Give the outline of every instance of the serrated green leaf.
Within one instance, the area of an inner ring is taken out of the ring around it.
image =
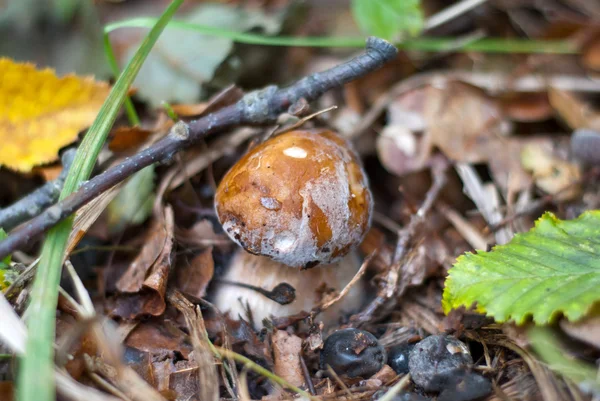
[[[469,307],[477,302],[477,310],[486,313],[499,322],[512,320],[521,325],[529,315],[536,324],[546,324],[561,311],[571,322],[583,317],[595,302],[600,301],[600,210],[585,212],[575,220],[561,221],[548,212],[537,221],[534,228],[528,232],[515,235],[509,244],[497,246],[490,252],[467,253],[459,257],[446,280],[442,303],[445,312],[461,306]]]
[[[396,40],[401,39],[402,34],[416,35],[421,31],[424,22],[419,0],[352,0],[352,10],[354,18],[357,23],[362,30],[369,35],[374,35],[389,40]]]
[[[152,165],[141,170],[130,178],[115,198],[109,205],[107,209],[108,213],[108,224],[111,230],[115,231],[119,231],[131,224],[140,224],[144,222],[151,213],[154,200],[154,189],[155,167]]]

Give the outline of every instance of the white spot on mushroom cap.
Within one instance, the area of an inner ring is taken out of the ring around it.
[[[274,244],[275,250],[282,252],[288,252],[294,245],[296,240],[294,235],[290,232],[286,232],[276,237]]]
[[[261,205],[267,209],[272,210],[277,210],[281,209],[281,203],[274,198],[270,197],[261,197],[260,199]]]
[[[283,153],[287,156],[295,158],[305,158],[307,157],[307,153],[305,149],[298,147],[294,146],[284,150]]]

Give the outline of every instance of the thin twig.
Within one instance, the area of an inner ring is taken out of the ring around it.
[[[305,381],[311,394],[313,396],[317,394],[309,372],[305,361],[304,357],[301,352],[299,359]]]
[[[348,396],[352,397],[352,393],[336,372],[332,369],[330,365],[327,365],[326,368],[328,374],[340,387],[343,391],[345,391]]]
[[[340,292],[337,296],[330,300],[318,306],[312,310],[310,316],[312,321],[319,314],[329,308],[336,303],[346,295],[355,284],[359,281],[366,271],[370,263],[377,252],[373,252],[365,258],[359,269],[352,279],[348,283]]]
[[[437,208],[469,244],[474,249],[487,249],[488,242],[480,232],[466,219],[454,209],[442,202],[438,202]]]
[[[485,185],[473,166],[466,163],[458,163],[455,168],[463,183],[463,191],[475,204],[478,210],[486,221],[490,226],[495,225],[503,219],[502,213],[499,208],[500,204],[497,188],[493,184]],[[514,235],[513,230],[507,226],[495,232],[495,240],[497,244],[505,244],[509,242]]]
[[[222,356],[229,357],[240,363],[242,363],[251,370],[265,377],[273,382],[298,394],[310,400],[318,400],[305,391],[289,383],[285,380],[259,365],[248,358],[242,355],[227,349],[220,347],[216,347],[216,348]]]
[[[0,227],[7,231],[32,218],[38,215],[46,208],[52,205],[58,199],[77,149],[69,149],[63,153],[61,160],[63,168],[58,178],[45,184],[13,204],[3,209],[0,209]]]
[[[361,312],[351,317],[350,321],[354,324],[359,324],[370,320],[371,316],[389,299],[402,295],[407,286],[400,281],[401,271],[407,256],[412,248],[412,244],[417,230],[422,226],[445,184],[447,180],[446,173],[450,163],[444,159],[437,159],[432,168],[433,183],[426,195],[425,199],[421,206],[414,215],[412,215],[409,224],[398,233],[398,237],[391,265],[382,285],[375,299]]]
[[[379,397],[379,401],[391,401],[395,399],[396,399],[396,395],[406,387],[408,386],[410,379],[410,375],[408,374],[401,379],[380,398]]]
[[[148,148],[86,182],[75,192],[30,221],[22,228],[14,232],[0,244],[0,258],[5,256],[22,247],[59,222],[65,219],[94,198],[148,165],[157,162],[167,162],[179,151],[207,136],[238,125],[262,125],[275,122],[280,114],[300,102],[311,102],[327,91],[356,79],[378,69],[396,56],[397,50],[391,43],[371,36],[366,42],[366,52],[342,64],[323,72],[308,76],[300,80],[290,87],[281,89],[274,85],[248,94],[235,104],[199,119],[188,123],[181,121],[174,125],[168,135]]]

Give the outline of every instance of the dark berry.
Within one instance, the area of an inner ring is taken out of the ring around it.
[[[320,369],[326,370],[329,365],[337,375],[351,378],[359,377],[364,378],[368,378],[380,370],[383,366],[386,360],[386,353],[384,348],[379,343],[376,337],[368,332],[356,329],[350,328],[337,331],[330,335],[325,341],[320,357]]]
[[[442,391],[437,399],[439,401],[470,401],[479,399],[491,393],[492,387],[490,380],[478,374],[470,372],[468,372],[461,376],[458,376],[451,386]]]
[[[580,128],[573,132],[571,139],[571,151],[573,156],[580,161],[586,164],[595,165],[600,165],[600,159],[599,155],[600,149],[600,132],[586,128]]]
[[[466,345],[454,337],[446,335],[435,335],[426,338],[415,345],[409,356],[409,370],[414,383],[426,391],[441,391],[452,386],[455,381],[456,377],[460,376],[472,365],[473,361]]]
[[[405,374],[409,372],[409,357],[410,351],[414,348],[414,344],[405,343],[393,347],[387,352],[388,356],[387,363],[397,374]]]

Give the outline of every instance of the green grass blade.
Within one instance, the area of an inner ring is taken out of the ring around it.
[[[111,45],[108,33],[104,32],[103,36],[104,48],[105,54],[114,77],[120,76],[120,70],[117,62],[116,57]],[[126,96],[125,103],[125,110],[129,121],[132,126],[140,125],[140,121],[139,117],[129,96]]]
[[[62,222],[50,230],[43,246],[40,263],[33,287],[29,312],[27,348],[19,370],[18,385],[18,399],[24,401],[51,401],[55,399],[53,344],[55,332],[55,315],[58,293],[58,288],[64,251],[72,225],[72,217]],[[89,178],[99,153],[126,97],[128,89],[159,36],[183,0],[174,0],[157,21],[140,46],[136,54],[121,74],[79,147],[60,197],[62,200],[76,190],[81,183]]]
[[[579,51],[576,45],[570,42],[562,40],[550,40],[544,41],[524,39],[504,39],[488,38],[457,45],[457,38],[437,37],[439,38],[418,38],[404,41],[396,44],[400,49],[436,52],[449,51],[503,53],[524,53],[575,54]],[[169,24],[169,28],[176,29],[190,30],[204,34],[226,38],[239,43],[259,45],[309,47],[341,47],[360,48],[364,47],[364,37],[306,37],[268,36],[257,34],[237,32],[224,29],[173,20]],[[117,29],[129,27],[151,27],[156,22],[156,18],[147,18],[143,17],[125,20],[110,24],[105,27],[105,35]]]
[[[551,369],[578,384],[581,390],[587,393],[591,393],[597,396],[600,395],[600,379],[597,372],[597,367],[593,365],[577,359],[571,356],[558,340],[559,336],[551,328],[545,327],[532,327],[527,331],[527,335],[535,351],[548,366]]]

